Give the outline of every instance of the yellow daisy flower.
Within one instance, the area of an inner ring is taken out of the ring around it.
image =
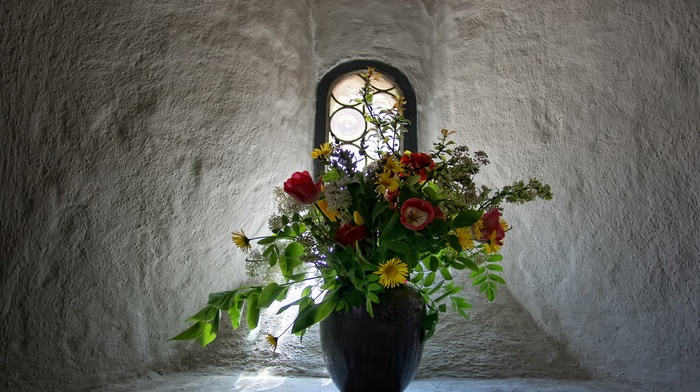
[[[314,149],[311,153],[312,158],[315,159],[323,159],[328,158],[328,156],[332,153],[333,149],[330,143],[324,143],[319,146],[319,148]]]
[[[478,220],[471,228],[474,234],[474,238],[481,239],[482,235],[481,232],[481,228],[482,230],[484,226],[482,220]]]
[[[393,288],[403,283],[407,280],[408,272],[408,265],[398,258],[393,258],[383,263],[381,263],[378,270],[374,272],[374,274],[380,275],[379,284],[386,288]]]
[[[499,252],[501,246],[497,244],[496,236],[498,235],[497,231],[494,230],[491,235],[489,241],[484,243],[484,249],[487,253],[491,254],[498,253],[498,250]]]
[[[500,218],[499,221],[500,226],[503,228],[504,232],[510,230],[511,228],[509,224],[502,218]]]
[[[276,337],[268,333],[265,337],[269,345],[273,348],[273,351],[274,353],[278,345],[278,337]]]
[[[240,232],[233,232],[232,235],[232,239],[236,246],[243,251],[247,251],[251,249],[252,249],[251,240],[251,239],[247,237],[243,231],[244,230],[240,230]]]
[[[458,228],[454,230],[454,231],[459,240],[460,246],[464,249],[473,249],[475,245],[472,235],[471,231],[467,228]]]
[[[401,164],[396,158],[392,157],[388,157],[386,161],[383,166],[385,171],[390,171],[394,173],[402,173],[404,172],[404,168]]]
[[[399,183],[395,176],[392,176],[391,172],[385,170],[379,177],[375,183],[377,185],[376,189],[379,194],[384,195],[388,191],[393,191],[398,189]]]

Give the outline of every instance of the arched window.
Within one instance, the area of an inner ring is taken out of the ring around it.
[[[362,167],[370,160],[374,158],[370,153],[366,158],[358,155],[360,139],[369,131],[364,119],[364,108],[362,103],[358,103],[354,100],[360,97],[359,92],[364,83],[359,73],[366,72],[368,67],[373,67],[382,76],[372,84],[379,92],[374,95],[373,107],[378,109],[384,107],[392,107],[394,103],[394,96],[403,96],[406,101],[404,116],[411,122],[399,149],[415,151],[417,147],[416,100],[414,91],[407,77],[396,68],[380,62],[368,60],[358,60],[338,65],[328,72],[320,81],[317,90],[317,102],[315,128],[315,147],[327,142],[339,142],[344,148],[354,152],[357,158],[364,158],[363,162],[359,163],[358,167]],[[323,169],[317,161],[315,169],[317,173]]]

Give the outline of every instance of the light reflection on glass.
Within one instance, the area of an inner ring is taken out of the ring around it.
[[[365,106],[358,101],[361,97],[359,91],[364,85],[364,80],[359,76],[360,70],[340,77],[331,89],[328,105],[329,109],[328,114],[330,118],[327,140],[334,143],[341,142],[342,148],[353,152],[358,163],[358,169],[362,169],[367,164],[379,157],[377,150],[389,151],[388,147],[377,137],[372,134],[373,127],[367,127],[363,114],[366,110]],[[379,80],[373,81],[371,85],[379,91],[374,94],[372,105],[376,113],[383,109],[389,109],[393,107],[395,102],[395,97],[402,95],[401,91],[392,79],[380,73]],[[401,142],[392,135],[388,135],[389,143],[398,151],[401,147]],[[359,153],[363,135],[365,139],[366,155],[362,157]]]

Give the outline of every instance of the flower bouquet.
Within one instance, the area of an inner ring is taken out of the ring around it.
[[[451,309],[465,317],[471,305],[460,293],[463,288],[453,280],[453,271],[465,270],[472,282],[490,300],[494,299],[499,286],[507,282],[498,274],[503,271],[500,252],[510,227],[502,215],[502,203],[523,203],[537,198],[551,199],[550,187],[535,179],[520,181],[496,191],[474,183],[474,177],[489,160],[483,151],[472,152],[448,139],[453,132],[443,129],[433,149],[427,153],[401,151],[399,146],[408,122],[403,115],[403,100],[400,96],[392,108],[377,110],[372,105],[374,90],[371,83],[378,73],[371,68],[361,75],[365,82],[358,98],[371,131],[360,142],[359,157],[335,144],[326,143],[313,150],[311,157],[323,163],[325,170],[316,177],[305,171],[294,173],[277,192],[278,210],[269,220],[270,235],[249,237],[241,230],[233,233],[233,242],[244,251],[249,251],[255,241],[260,246],[258,262],[262,260],[270,267],[278,267],[282,281],[243,287],[211,294],[205,308],[187,320],[194,325],[172,339],[177,340],[194,339],[203,347],[214,340],[219,329],[222,312],[226,312],[235,330],[244,316],[250,329],[257,327],[261,309],[269,308],[276,300],[283,303],[277,314],[296,308],[296,317],[286,330],[301,337],[309,327],[322,321],[332,313],[362,307],[371,316],[383,293],[404,285],[414,286],[427,306],[423,324],[425,340],[433,335],[441,313]],[[274,350],[281,334],[267,333],[266,338]],[[370,156],[376,157],[362,169],[357,164]],[[368,145],[381,146],[370,152]],[[298,295],[288,299],[290,292]],[[303,289],[290,291],[295,286]]]

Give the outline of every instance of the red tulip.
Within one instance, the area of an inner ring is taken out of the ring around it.
[[[317,201],[321,193],[321,184],[322,180],[320,179],[315,184],[308,171],[294,173],[284,184],[284,191],[301,204],[311,204]]]
[[[410,198],[403,203],[400,214],[400,220],[403,225],[410,230],[421,230],[429,224],[434,218],[435,214],[434,207],[428,201],[417,198]]]

